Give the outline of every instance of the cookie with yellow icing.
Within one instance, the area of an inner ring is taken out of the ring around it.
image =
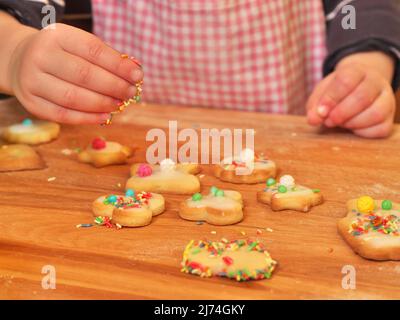
[[[118,165],[127,163],[128,159],[133,155],[133,149],[130,147],[122,145],[117,142],[107,141],[102,138],[95,138],[90,145],[87,146],[87,148],[78,153],[78,161],[85,163],[89,163],[98,168],[107,166],[112,165]]]
[[[42,159],[40,155],[31,147],[27,145],[18,145],[4,145],[0,147],[0,172],[15,171],[29,170],[33,170],[42,169],[46,167],[45,163]]]
[[[49,142],[57,138],[59,134],[60,130],[60,125],[56,123],[52,122],[38,120],[24,119],[21,123],[15,124],[5,128],[2,133],[1,136],[4,140],[10,143],[21,144],[35,145]]]
[[[179,216],[185,220],[198,221],[203,221],[215,225],[228,225],[240,222],[243,218],[243,203],[241,194],[239,192],[231,190],[222,190],[212,186],[208,195],[203,195],[199,193],[195,194],[190,198],[181,203],[179,207]]]
[[[92,210],[95,217],[108,217],[112,222],[121,226],[130,227],[138,227],[145,226],[151,223],[152,217],[161,214],[165,209],[165,201],[162,195],[153,193],[145,192],[136,193],[132,190],[127,190],[126,195],[109,195],[100,197],[93,202],[92,206]]]
[[[175,164],[175,162],[170,159],[165,159],[158,165],[151,165],[143,163],[133,165],[131,169],[131,175],[126,184],[127,189],[143,190],[143,191],[160,193],[183,194],[192,194],[200,191],[200,183],[199,178],[193,174],[199,172],[199,166],[196,164]]]
[[[275,163],[271,160],[266,159],[262,157],[254,157],[254,151],[245,148],[238,157],[232,157],[222,160],[221,163],[213,166],[213,172],[216,177],[223,181],[234,183],[251,184],[259,183],[263,182],[269,178],[273,178],[276,176],[277,170]]]
[[[287,209],[299,211],[308,212],[313,206],[317,206],[323,202],[323,197],[319,189],[312,189],[296,184],[293,177],[289,175],[283,175],[278,182],[275,179],[271,178],[267,180],[265,188],[257,193],[257,198],[259,202],[270,205],[271,209],[275,211],[285,210]]]
[[[338,231],[354,252],[367,259],[378,260],[400,260],[400,204],[387,200],[376,200],[368,196],[364,196],[357,199],[349,200],[347,204],[347,215],[338,221]]]
[[[277,264],[271,257],[262,243],[258,241],[246,240],[237,240],[229,241],[225,239],[221,241],[206,241],[200,240],[196,241],[192,240],[186,247],[183,254],[182,267],[181,272],[197,275],[203,277],[209,277],[216,276],[225,277],[239,281],[260,280],[270,278]]]

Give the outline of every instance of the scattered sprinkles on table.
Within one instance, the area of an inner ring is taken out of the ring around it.
[[[181,271],[187,273],[198,275],[202,277],[210,277],[214,275],[242,281],[269,279],[278,262],[274,261],[266,250],[263,244],[258,241],[246,240],[237,240],[229,241],[225,238],[220,241],[209,241],[201,240],[197,241],[191,240],[184,250]],[[256,262],[262,261],[262,267],[255,269],[235,267],[238,263],[235,258],[244,254],[253,257],[258,254],[262,255],[261,259]],[[215,266],[207,265],[201,262],[198,257],[209,259],[208,261],[217,262]],[[220,259],[221,263],[213,259]]]

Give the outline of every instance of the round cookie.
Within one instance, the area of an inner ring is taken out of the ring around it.
[[[59,134],[60,130],[60,125],[56,123],[46,121],[25,119],[22,123],[12,125],[4,129],[1,136],[4,140],[10,143],[23,144],[33,145],[45,143],[49,142],[57,138]]]

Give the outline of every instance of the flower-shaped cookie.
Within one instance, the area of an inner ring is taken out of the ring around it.
[[[213,172],[216,177],[223,181],[234,183],[253,184],[262,182],[269,178],[276,176],[276,166],[273,161],[265,159],[262,157],[255,157],[254,152],[250,149],[244,149],[241,153],[239,157],[227,158],[223,160],[220,164],[213,166]]]
[[[183,254],[182,267],[181,272],[193,274],[203,277],[212,277],[213,275],[230,278],[239,281],[260,280],[270,278],[277,264],[266,250],[263,244],[258,241],[246,240],[239,240],[229,241],[225,239],[221,241],[205,241],[201,240],[197,241],[192,240],[186,247]]]
[[[30,170],[41,169],[45,168],[45,164],[41,157],[37,153],[32,147],[25,145],[4,145],[0,147],[0,172],[13,171]]]
[[[367,195],[347,202],[347,215],[338,221],[338,231],[353,250],[361,256],[368,259],[377,260],[400,260],[400,204],[391,202],[390,200],[375,200]]]
[[[193,196],[180,204],[179,211],[180,217],[187,220],[196,221],[203,221],[215,225],[228,225],[240,222],[243,218],[243,206],[242,197],[239,192],[230,190],[222,190],[215,187],[212,187],[209,194],[204,196],[199,193],[194,194]]]
[[[270,205],[272,210],[276,211],[288,209],[307,212],[314,206],[321,204],[324,201],[320,190],[316,189],[312,189],[296,184],[293,177],[289,175],[285,175],[280,178],[279,182],[272,178],[268,179],[266,183],[266,187],[264,190],[257,193],[257,199],[261,202]]]
[[[49,142],[57,138],[59,134],[60,130],[60,125],[56,123],[45,121],[26,119],[21,122],[23,123],[15,124],[5,128],[2,133],[2,138],[10,143],[34,145]]]
[[[166,159],[161,161],[160,165],[136,164],[131,167],[131,178],[128,179],[126,186],[127,189],[132,189],[141,190],[149,192],[180,194],[192,194],[200,191],[200,183],[198,178],[194,174],[199,173],[199,166],[196,164],[176,164],[170,159]]]
[[[99,217],[106,217],[111,218],[112,222],[121,226],[132,227],[138,227],[150,224],[152,217],[161,214],[165,209],[165,201],[162,195],[153,193],[145,192],[135,193],[133,190],[129,189],[124,196],[120,195],[109,195],[100,197],[93,202],[92,209],[94,216]]]
[[[123,164],[127,163],[129,157],[133,156],[133,149],[127,146],[124,146],[116,142],[107,141],[101,138],[95,138],[92,142],[86,149],[81,151],[78,155],[78,160],[85,163],[90,163],[97,167],[102,167],[112,165],[116,165]]]

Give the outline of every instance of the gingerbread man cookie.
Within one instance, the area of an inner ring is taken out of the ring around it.
[[[222,241],[196,241],[192,240],[186,247],[183,254],[182,267],[181,271],[203,277],[212,277],[213,275],[243,281],[269,279],[277,264],[266,250],[263,244],[258,241],[244,240],[239,240],[229,241],[225,239]]]
[[[338,221],[338,230],[341,235],[348,244],[356,253],[365,258],[375,260],[400,260],[400,204],[394,203],[389,200],[375,200],[367,195],[359,198],[348,201],[347,205],[348,215]]]
[[[138,227],[150,224],[152,217],[161,214],[165,209],[165,201],[162,195],[153,193],[145,192],[136,193],[130,189],[126,191],[125,196],[117,195],[102,196],[94,201],[92,205],[92,210],[95,217],[107,217],[114,223],[121,226],[132,227]]]
[[[2,133],[2,138],[10,143],[34,145],[49,142],[57,138],[59,134],[60,130],[60,125],[52,122],[26,119],[21,123],[12,125],[4,129]]]
[[[262,157],[255,157],[254,152],[250,149],[244,149],[241,153],[239,157],[227,158],[223,160],[220,164],[214,165],[213,172],[216,177],[223,181],[234,183],[253,184],[262,182],[271,177],[275,177],[277,169],[275,163]]]
[[[116,165],[123,164],[127,163],[129,157],[133,156],[133,149],[127,146],[124,146],[116,142],[107,141],[101,138],[95,138],[89,146],[78,154],[78,160],[85,163],[90,163],[97,167],[103,167],[111,165]]]
[[[190,173],[197,173],[200,167],[196,164],[176,164],[172,159],[164,159],[159,165],[139,164],[133,165],[131,169],[131,178],[127,180],[126,188],[141,190],[149,192],[181,194],[192,194],[200,191],[200,183],[198,178]]]
[[[268,179],[266,183],[266,187],[264,190],[257,193],[257,199],[261,202],[270,205],[273,211],[285,210],[287,209],[307,212],[314,206],[321,204],[323,201],[322,195],[319,189],[312,189],[296,184],[294,178],[289,175],[285,175],[280,178],[279,182],[272,178]]]
[[[203,221],[215,225],[228,225],[240,222],[243,218],[243,203],[241,194],[239,192],[230,190],[222,190],[215,187],[212,187],[209,194],[205,196],[199,193],[194,194],[191,198],[181,203],[179,209],[179,214],[181,218],[193,221]]]
[[[31,170],[42,169],[46,167],[45,163],[35,150],[31,147],[26,145],[4,145],[0,147],[0,172],[13,171]]]

